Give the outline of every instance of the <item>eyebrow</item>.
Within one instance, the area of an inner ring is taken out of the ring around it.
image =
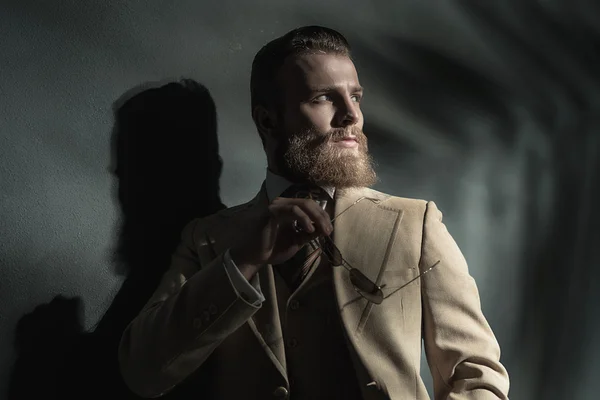
[[[344,86],[345,85],[333,85],[331,86],[314,86],[310,87],[310,91],[313,92],[326,92],[335,91]],[[353,85],[349,88],[351,92],[363,92],[364,90],[362,86],[358,85],[359,86]]]

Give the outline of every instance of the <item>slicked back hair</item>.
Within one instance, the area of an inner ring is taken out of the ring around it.
[[[279,103],[282,90],[277,85],[277,75],[288,56],[308,54],[333,54],[351,57],[350,45],[342,34],[332,29],[319,26],[307,26],[295,29],[263,46],[253,60],[251,75],[251,111],[253,112],[256,106],[261,105],[269,108]]]

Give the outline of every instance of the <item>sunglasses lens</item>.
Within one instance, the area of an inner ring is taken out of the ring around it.
[[[331,246],[333,247],[332,256],[332,264],[335,266],[339,266],[342,264],[343,260],[342,256],[339,250],[335,246]]]
[[[346,267],[349,271],[350,281],[360,295],[369,301],[376,304],[380,304],[383,302],[384,296],[381,289],[358,269]],[[341,266],[344,262],[341,253],[330,238],[326,238],[322,243],[322,248],[324,252],[333,266]]]
[[[351,282],[363,297],[372,302],[376,304],[380,304],[383,300],[383,293],[381,289],[373,282],[360,271],[354,268],[349,271],[350,277]]]
[[[339,250],[333,243],[329,237],[322,242],[322,247],[333,267],[334,266],[338,266],[342,265],[343,261],[342,255]]]

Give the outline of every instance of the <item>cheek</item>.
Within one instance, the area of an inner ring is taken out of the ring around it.
[[[364,118],[361,108],[360,110],[360,106],[358,106],[357,109],[358,116],[359,120],[357,124],[361,129],[363,129],[362,128],[364,124]]]
[[[282,127],[286,135],[313,128],[313,123],[309,117],[305,114],[300,112],[288,112],[284,114]]]
[[[282,126],[286,132],[292,132],[296,130],[306,124],[305,118],[302,113],[297,110],[290,110],[290,108],[286,108],[286,111],[283,113],[282,118],[283,122]]]
[[[328,132],[331,128],[331,122],[334,115],[325,107],[315,107],[307,106],[301,110],[302,112],[302,120],[305,125],[305,127],[309,127],[315,129],[320,132]]]

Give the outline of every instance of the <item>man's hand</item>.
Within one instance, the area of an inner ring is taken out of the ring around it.
[[[329,215],[314,200],[299,198],[285,198],[279,197],[266,207],[256,206],[250,210],[239,226],[240,233],[230,251],[231,257],[245,277],[250,279],[264,264],[280,264],[290,259],[309,241],[323,235],[329,235],[333,230]],[[298,233],[294,228],[294,220],[302,230]]]

